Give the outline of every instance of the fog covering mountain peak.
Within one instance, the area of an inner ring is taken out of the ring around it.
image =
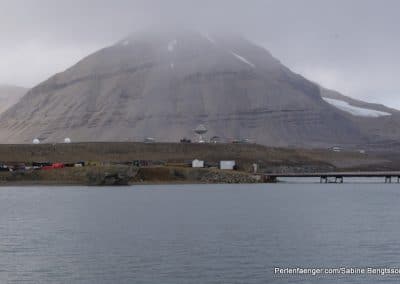
[[[200,124],[206,125],[210,136],[218,136],[226,140],[247,138],[265,145],[312,147],[335,145],[358,145],[388,138],[383,134],[377,135],[365,132],[361,122],[328,103],[321,96],[320,87],[285,67],[265,49],[237,35],[183,30],[177,31],[169,30],[161,31],[151,30],[134,33],[111,46],[93,53],[62,73],[57,74],[30,90],[21,101],[2,115],[0,121],[0,142],[31,142],[34,136],[48,142],[59,142],[65,137],[70,137],[75,141],[114,141],[141,140],[147,137],[153,137],[160,141],[178,141],[183,137],[193,137],[193,129]],[[375,120],[393,120],[396,115]]]
[[[18,102],[21,98],[28,90],[27,88],[17,86],[0,84],[0,113],[4,112],[6,110]]]

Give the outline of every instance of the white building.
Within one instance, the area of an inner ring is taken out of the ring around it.
[[[144,143],[155,143],[156,142],[155,138],[149,137],[147,137],[144,139]]]
[[[192,167],[195,168],[204,168],[204,161],[196,159],[192,161]]]
[[[235,168],[236,164],[236,162],[234,161],[220,161],[220,169],[223,170],[233,170]]]

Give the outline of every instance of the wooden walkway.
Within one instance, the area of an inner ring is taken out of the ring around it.
[[[397,179],[397,183],[400,183],[400,171],[380,171],[378,172],[323,172],[317,173],[319,172],[311,173],[263,173],[264,180],[271,182],[276,182],[278,178],[294,178],[315,177],[319,177],[321,183],[343,183],[345,177],[350,178],[375,178],[380,177],[384,178],[385,183],[392,183],[392,178]]]

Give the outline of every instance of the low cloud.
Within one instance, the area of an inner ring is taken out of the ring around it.
[[[400,92],[400,84],[396,77],[400,63],[400,58],[397,54],[400,49],[400,38],[398,34],[400,2],[395,0],[380,1],[372,0],[333,0],[329,1],[311,0],[292,1],[288,0],[273,1],[263,0],[246,1],[210,0],[171,0],[167,1],[155,0],[57,0],[38,0],[34,1],[16,0],[3,0],[0,4],[0,83],[33,86],[55,73],[64,70],[89,53],[115,42],[133,31],[152,26],[174,25],[211,31],[215,29],[233,31],[241,34],[267,48],[286,65],[306,77],[323,85],[357,98],[386,103],[400,107],[396,100]]]

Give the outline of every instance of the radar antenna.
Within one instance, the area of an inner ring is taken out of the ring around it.
[[[198,136],[198,142],[201,143],[205,143],[204,136],[208,131],[206,127],[202,124],[201,124],[199,125],[198,125],[194,131]]]

